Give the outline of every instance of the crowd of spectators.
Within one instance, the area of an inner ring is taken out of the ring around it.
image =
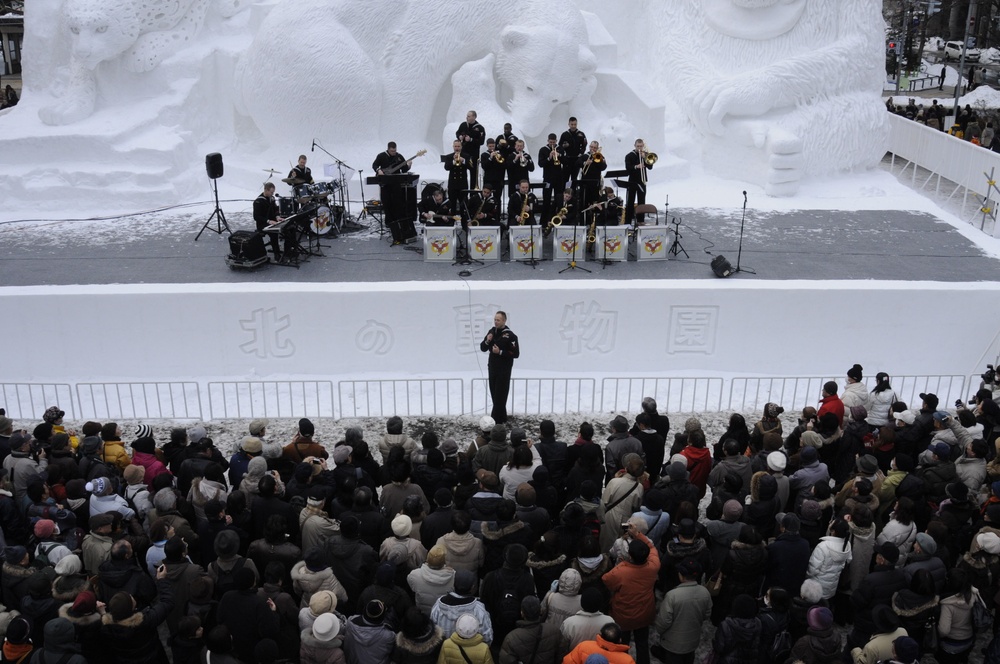
[[[218,449],[202,426],[173,429],[162,442],[142,423],[126,432],[116,423],[85,422],[78,432],[63,425],[64,411],[52,406],[29,432],[0,413],[0,519],[3,547],[0,662],[31,664],[131,663],[538,664],[634,664],[692,662],[700,651],[719,664],[811,663],[912,664],[927,654],[942,663],[967,661],[978,641],[989,663],[1000,662],[1000,640],[991,637],[1000,570],[1000,410],[987,375],[973,402],[948,411],[928,392],[912,405],[899,400],[884,372],[868,390],[861,365],[853,365],[842,383],[826,382],[816,407],[806,407],[789,431],[780,404],[769,403],[754,423],[735,413],[720,440],[709,441],[698,419],[689,417],[677,432],[649,397],[632,420],[615,416],[606,441],[595,441],[594,426],[583,421],[571,442],[561,440],[552,421],[542,420],[536,433],[496,424],[486,415],[465,440],[441,439],[431,430],[411,439],[400,417],[388,418],[380,441],[365,441],[360,429],[347,428],[341,441],[323,441],[311,420],[302,419],[292,440],[273,440],[266,420],[254,420],[231,456]]]
[[[947,108],[934,99],[929,106],[919,103],[913,98],[909,98],[907,105],[896,105],[891,97],[885,102],[888,111],[958,138],[991,150],[1000,151],[1000,141],[996,140],[995,128],[992,118],[983,113],[978,113],[968,104],[960,109],[952,124],[947,127],[947,118],[954,115],[953,108]]]

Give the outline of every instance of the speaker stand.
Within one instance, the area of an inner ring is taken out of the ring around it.
[[[220,235],[223,233],[223,229],[231,235],[232,233],[224,214],[219,204],[219,200],[217,183],[217,179],[212,179],[213,184],[215,203],[215,209],[196,236],[194,241],[197,241],[205,230],[209,230]],[[210,227],[214,218],[216,224],[214,228]]]

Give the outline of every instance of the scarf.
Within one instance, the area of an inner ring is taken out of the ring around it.
[[[28,657],[33,651],[33,645],[30,641],[24,644],[13,644],[5,639],[3,646],[3,655],[5,659],[19,664],[23,661],[26,661]]]

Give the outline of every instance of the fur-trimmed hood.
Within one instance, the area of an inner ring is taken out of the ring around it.
[[[432,625],[432,629],[422,636],[415,640],[407,637],[401,632],[397,633],[395,642],[397,648],[403,650],[407,653],[415,655],[426,655],[431,653],[440,647],[444,640],[444,634],[440,627]]]
[[[61,602],[72,602],[80,592],[90,589],[89,579],[84,575],[74,575],[58,576],[53,583],[52,590],[52,594],[53,598]]]
[[[485,540],[490,540],[494,541],[499,540],[506,536],[514,534],[526,528],[527,524],[519,520],[515,520],[498,529],[494,529],[487,520],[483,522],[481,528],[482,535]]]
[[[300,636],[300,642],[303,647],[319,650],[331,650],[342,647],[343,643],[343,637],[342,633],[328,641],[321,641],[314,636],[311,627],[301,631]]]
[[[102,617],[102,624],[108,626],[116,626],[135,629],[141,626],[145,620],[142,612],[138,611],[132,615],[120,621],[115,621],[111,613],[105,613]]]
[[[536,557],[534,553],[530,553],[525,565],[530,569],[546,569],[563,565],[566,560],[565,554],[562,554],[556,558],[549,560],[547,560]]]
[[[892,596],[891,605],[894,612],[901,617],[913,617],[932,609],[939,604],[939,596],[936,595],[928,599],[907,590],[897,592]]]
[[[72,607],[72,602],[61,605],[58,611],[58,616],[71,622],[74,626],[81,627],[91,627],[102,623],[102,617],[100,613],[95,613],[83,616],[74,616],[69,612]]]

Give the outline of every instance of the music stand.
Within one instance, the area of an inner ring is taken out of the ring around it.
[[[221,235],[223,231],[223,229],[231,235],[232,233],[224,214],[220,206],[219,201],[217,182],[217,178],[212,178],[215,204],[215,209],[196,236],[195,242],[206,229]],[[216,228],[209,227],[214,218],[216,221]]]
[[[681,222],[680,218],[675,217],[670,221],[674,226],[675,237],[670,249],[667,253],[676,257],[682,252],[686,258],[690,259],[690,257],[681,244],[680,240],[682,236],[679,229]]]
[[[591,274],[591,270],[581,266],[577,265],[576,257],[579,250],[579,244],[577,241],[577,235],[579,231],[579,224],[573,224],[573,242],[574,244],[572,256],[568,266],[562,270],[559,271],[559,274],[571,270],[581,270]],[[576,206],[578,199],[578,191],[574,191],[574,203]]]

